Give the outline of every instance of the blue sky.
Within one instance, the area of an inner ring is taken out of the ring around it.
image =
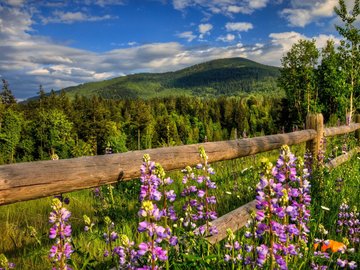
[[[288,51],[293,43],[301,39],[315,39],[320,49],[329,37],[338,42],[338,36],[334,28],[334,23],[340,23],[332,11],[338,0],[62,0],[43,1],[39,0],[0,0],[0,77],[8,80],[10,87],[17,98],[22,99],[35,95],[41,83],[47,92],[86,82],[108,79],[113,77],[140,72],[158,72],[171,71],[217,58],[244,57],[266,64],[279,66],[282,55]],[[348,6],[352,7],[354,0],[347,0]]]

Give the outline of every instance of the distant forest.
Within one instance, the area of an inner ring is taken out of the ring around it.
[[[42,94],[39,99],[22,104],[13,102],[6,105],[1,112],[0,146],[1,150],[0,163],[6,163],[47,159],[56,157],[63,158],[77,157],[87,155],[104,154],[109,151],[116,153],[131,150],[196,143],[200,142],[233,139],[251,135],[259,135],[277,133],[284,122],[281,116],[286,114],[281,99],[267,98],[262,96],[203,98],[185,97],[174,97],[144,100],[138,99],[115,100],[111,99],[105,99],[96,96],[90,97],[77,96],[72,100],[64,93],[58,95],[54,93],[48,96]]]

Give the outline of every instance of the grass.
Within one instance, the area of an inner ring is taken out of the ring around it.
[[[97,262],[95,269],[106,269],[104,265],[103,251],[106,245],[102,239],[103,217],[108,214],[116,224],[117,232],[126,234],[131,238],[140,240],[137,228],[139,203],[137,199],[140,185],[138,181],[118,183],[112,191],[114,193],[115,203],[111,203],[106,195],[109,191],[106,187],[102,189],[104,193],[104,200],[100,202],[94,197],[92,190],[86,190],[65,194],[70,200],[69,209],[72,213],[71,222],[73,230],[73,242],[76,247],[83,251],[87,250]],[[24,202],[0,207],[0,254],[4,253],[10,261],[16,263],[18,269],[50,269],[51,265],[47,257],[51,242],[48,238],[49,225],[48,220],[48,215],[50,211],[51,198],[45,198],[32,201]],[[278,156],[278,149],[270,152],[244,158],[229,161],[219,162],[213,165],[216,173],[213,179],[217,184],[216,195],[218,199],[217,210],[220,216],[254,199],[255,195],[255,186],[259,179],[259,171],[258,166],[261,159],[265,157],[274,162]],[[358,155],[349,162],[330,172],[325,172],[322,184],[325,191],[321,201],[316,201],[317,194],[312,194],[315,201],[313,205],[312,214],[314,218],[313,226],[317,227],[321,222],[329,231],[329,237],[342,241],[336,233],[336,226],[337,210],[343,198],[348,198],[350,204],[360,208],[360,192],[358,188],[360,184],[360,159]],[[99,230],[95,232],[95,236],[83,233],[84,222],[82,218],[85,213],[93,222],[99,225]],[[302,156],[305,148],[303,144],[291,148],[295,156]],[[176,181],[181,182],[182,174],[176,171],[169,173],[170,177]],[[71,257],[79,265],[85,260],[83,256],[77,254]],[[343,178],[341,190],[337,192],[336,179]],[[215,252],[221,254],[221,246],[215,246]],[[328,141],[329,145],[338,144],[338,141]],[[324,210],[321,206],[328,207],[330,211]],[[180,201],[174,207],[180,208]],[[101,203],[101,211],[96,212],[99,207]],[[179,185],[174,189],[181,189]]]

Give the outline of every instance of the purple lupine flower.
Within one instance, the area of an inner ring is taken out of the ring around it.
[[[174,190],[169,190],[171,191],[166,192],[166,197],[169,201],[170,202],[174,202],[176,198],[176,194],[175,194]]]
[[[256,262],[258,266],[262,267],[264,264],[267,258],[268,252],[268,247],[266,245],[262,244],[256,248],[257,253],[257,257]]]
[[[166,261],[168,259],[167,252],[166,250],[162,249],[162,247],[155,247],[153,255],[154,256],[160,260],[162,261]]]
[[[209,189],[216,189],[217,187],[216,188],[216,183],[214,182],[210,182],[212,181],[208,180],[207,179],[206,184]]]
[[[359,244],[360,240],[359,237],[360,227],[359,212],[355,211],[355,209],[351,210],[349,205],[347,203],[345,199],[344,202],[340,205],[339,210],[337,224],[338,224],[337,229],[337,233],[342,233],[346,234],[344,236],[349,240],[350,244],[354,246],[358,244]]]
[[[275,260],[277,264],[279,267],[279,269],[283,270],[287,270],[288,268],[286,264],[286,262],[283,257],[279,255],[275,255]]]
[[[253,235],[251,232],[247,231],[246,231],[244,235],[246,238],[251,238]]]
[[[347,264],[347,260],[341,260],[339,257],[337,260],[337,265],[341,268],[345,268],[345,267]]]
[[[110,236],[110,240],[112,241],[116,241],[114,240],[118,239],[118,234],[117,233],[113,231],[114,232],[111,232]]]
[[[218,230],[216,226],[210,226],[209,229],[209,233],[210,235],[214,235],[218,234]]]
[[[185,174],[183,181],[185,185],[181,194],[188,197],[183,206],[185,216],[182,225],[190,230],[194,228],[198,225],[199,226],[195,232],[197,235],[204,236],[210,234],[216,234],[217,230],[215,227],[210,225],[210,220],[216,219],[217,215],[215,211],[216,197],[212,195],[210,190],[216,188],[216,183],[210,180],[210,176],[214,174],[214,171],[207,162],[208,158],[203,148],[199,148],[200,156],[203,162],[202,165],[199,165],[192,169],[193,168],[188,167],[183,171]]]
[[[205,195],[205,191],[203,190],[198,190],[197,196],[201,198],[203,198]]]
[[[178,243],[178,238],[176,236],[172,236],[172,238],[171,236],[169,242],[171,246],[176,246]]]
[[[139,251],[138,249],[138,254],[141,256],[145,255],[145,253],[149,250],[149,246],[148,243],[145,243],[143,242],[138,245]]]
[[[349,269],[356,269],[357,267],[357,265],[355,261],[352,261],[348,263]]]
[[[308,228],[307,224],[309,220],[310,214],[308,207],[311,200],[309,193],[309,183],[305,178],[309,176],[297,176],[296,158],[290,151],[287,146],[282,146],[279,158],[274,166],[270,163],[263,163],[264,171],[256,188],[257,193],[256,200],[256,207],[257,211],[254,216],[255,236],[265,242],[263,245],[268,248],[269,256],[261,256],[261,248],[257,246],[257,253],[260,252],[260,256],[255,263],[260,267],[265,264],[268,258],[274,258],[278,269],[288,269],[287,262],[283,256],[301,256],[301,251],[298,247],[297,243],[297,239],[301,239],[306,242],[307,238]],[[246,233],[246,237],[250,237],[250,233]],[[272,239],[271,243],[266,239]]]
[[[71,225],[67,223],[71,215],[71,214],[67,209],[63,207],[63,203],[59,199],[55,198],[52,202],[52,210],[49,217],[49,222],[54,225],[50,228],[49,235],[49,239],[56,239],[56,244],[51,247],[49,251],[49,257],[53,264],[54,268],[58,268],[62,270],[69,269],[66,262],[70,257],[73,251],[70,243],[71,231]]]

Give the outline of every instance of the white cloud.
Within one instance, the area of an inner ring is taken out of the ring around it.
[[[123,5],[124,3],[124,1],[120,0],[96,0],[94,3],[94,4],[102,7],[110,5]]]
[[[200,24],[198,27],[198,29],[200,33],[199,38],[202,39],[203,39],[206,34],[210,34],[210,31],[213,27],[214,26],[208,23],[206,24]]]
[[[229,31],[247,32],[249,30],[253,29],[253,25],[251,23],[243,22],[237,22],[235,23],[227,23],[225,26],[226,30]]]
[[[217,39],[217,40],[225,42],[231,42],[235,40],[235,35],[231,34],[227,34],[226,36],[219,36]]]
[[[268,0],[252,0],[248,1],[249,3],[249,7],[254,9],[258,9],[266,7],[266,6],[268,2]]]
[[[204,34],[210,31],[213,27],[211,24],[201,24],[197,27],[199,28],[199,32],[202,34]]]
[[[263,52],[260,57],[263,59],[263,63],[275,65],[280,65],[280,60],[286,52],[290,50],[293,44],[297,42],[301,39],[310,40],[315,39],[316,41],[315,43],[318,49],[320,49],[325,46],[327,39],[333,39],[336,45],[340,43],[339,39],[332,35],[326,35],[322,34],[315,36],[309,37],[294,31],[289,31],[291,32],[272,33],[269,35],[270,39],[270,44],[263,46]]]
[[[4,0],[4,3],[12,6],[22,6],[26,0]]]
[[[187,32],[183,32],[176,35],[177,37],[185,39],[189,42],[190,42],[196,38],[196,34],[195,36],[192,31],[185,31]]]
[[[315,1],[305,0],[291,0],[291,7],[285,9],[281,11],[281,15],[288,20],[290,26],[294,26],[303,27],[309,24],[322,18],[331,17],[334,15],[333,8],[338,4],[338,0],[319,0]]]
[[[47,18],[42,18],[42,22],[43,24],[54,23],[63,23],[70,24],[76,22],[82,22],[87,21],[92,22],[106,20],[117,18],[109,15],[99,16],[91,16],[86,14],[82,12],[72,12],[54,11],[52,15],[53,16],[51,16]]]
[[[173,7],[178,10],[183,11],[187,8],[192,7],[199,7],[212,14],[217,14],[221,13],[227,16],[231,17],[233,13],[237,13],[250,14],[254,12],[255,10],[263,8],[268,4],[269,0],[241,0],[243,1],[235,0],[172,0]]]
[[[7,39],[13,40],[22,40],[28,36],[27,32],[32,30],[31,26],[32,24],[31,16],[29,13],[25,13],[16,8],[9,8],[0,6],[0,39],[3,42],[7,41]]]
[[[245,13],[245,14],[249,12],[249,10],[243,7],[234,5],[231,5],[227,7],[227,11],[230,13]]]

